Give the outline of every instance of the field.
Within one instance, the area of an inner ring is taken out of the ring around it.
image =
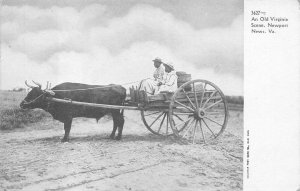
[[[125,111],[125,122],[122,141],[116,141],[107,139],[112,129],[112,122],[107,118],[101,119],[98,123],[93,119],[78,118],[74,120],[69,143],[61,143],[60,140],[64,134],[63,124],[53,120],[50,115],[41,110],[23,111],[18,106],[21,100],[25,97],[25,93],[19,92],[10,92],[2,91],[0,95],[1,116],[0,153],[1,172],[0,181],[0,190],[121,190],[209,190],[214,191],[221,190],[243,190],[243,112],[242,107],[231,103],[229,120],[226,130],[218,141],[207,145],[201,144],[194,145],[184,144],[171,137],[166,138],[153,135],[143,126],[139,111]]]

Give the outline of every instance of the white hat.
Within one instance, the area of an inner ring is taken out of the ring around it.
[[[155,63],[155,61],[161,63],[162,63],[162,60],[158,57],[153,60]]]
[[[170,62],[168,63],[164,63],[165,66],[167,66],[173,70],[174,70],[174,67],[172,63]]]

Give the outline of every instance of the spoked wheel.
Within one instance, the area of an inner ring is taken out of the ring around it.
[[[204,80],[194,80],[186,83],[179,87],[173,96],[169,108],[169,117],[172,122],[170,124],[174,134],[182,139],[187,141],[190,143],[206,143],[213,140],[218,138],[222,134],[226,127],[228,119],[228,110],[227,105],[224,94],[222,92],[216,85],[208,81]],[[181,123],[175,120],[179,117],[181,118]]]
[[[169,123],[169,113],[167,109],[160,111],[154,111],[142,110],[141,113],[142,118],[143,122],[148,130],[154,134],[159,135],[165,136],[168,135],[173,134],[173,132]]]

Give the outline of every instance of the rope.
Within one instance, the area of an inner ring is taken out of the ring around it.
[[[60,92],[75,91],[82,91],[94,89],[99,89],[111,87],[122,85],[125,85],[134,84],[138,82],[141,82],[139,81],[133,81],[135,82],[131,82],[117,85],[109,85],[102,87],[87,88],[85,89],[73,89],[57,90],[52,90],[52,91],[56,92]],[[144,78],[146,79],[142,79],[145,80],[150,78]]]
[[[28,102],[25,100],[24,101],[25,103],[23,104],[30,104],[34,102],[42,96],[46,94],[44,93],[40,95],[34,99]]]
[[[53,90],[51,91],[59,92],[74,91],[83,91],[93,89],[98,89],[111,87],[116,86],[120,86],[118,85],[108,85],[110,86],[101,87],[89,88],[83,89],[79,89],[63,90]],[[47,93],[45,91],[44,93],[40,95],[34,99],[28,102],[25,99],[24,101],[25,103],[23,104],[30,104],[34,102],[41,97]],[[133,81],[135,82],[131,82],[122,84],[119,85],[124,85],[133,84],[141,81]],[[144,78],[146,79],[142,79],[145,80],[150,78]]]

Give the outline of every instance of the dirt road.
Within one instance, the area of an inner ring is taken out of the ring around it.
[[[231,112],[228,125],[223,135],[217,142],[207,145],[187,145],[180,143],[172,138],[162,138],[151,134],[143,125],[138,112],[126,111],[123,139],[119,141],[107,139],[112,129],[112,121],[102,120],[97,124],[95,120],[85,119],[76,119],[73,124],[69,143],[61,143],[60,140],[64,133],[62,124],[51,119],[17,131],[1,132],[0,139],[0,161],[1,165],[0,190],[111,190],[203,190],[207,191],[228,190],[242,190],[243,166],[243,112]]]

